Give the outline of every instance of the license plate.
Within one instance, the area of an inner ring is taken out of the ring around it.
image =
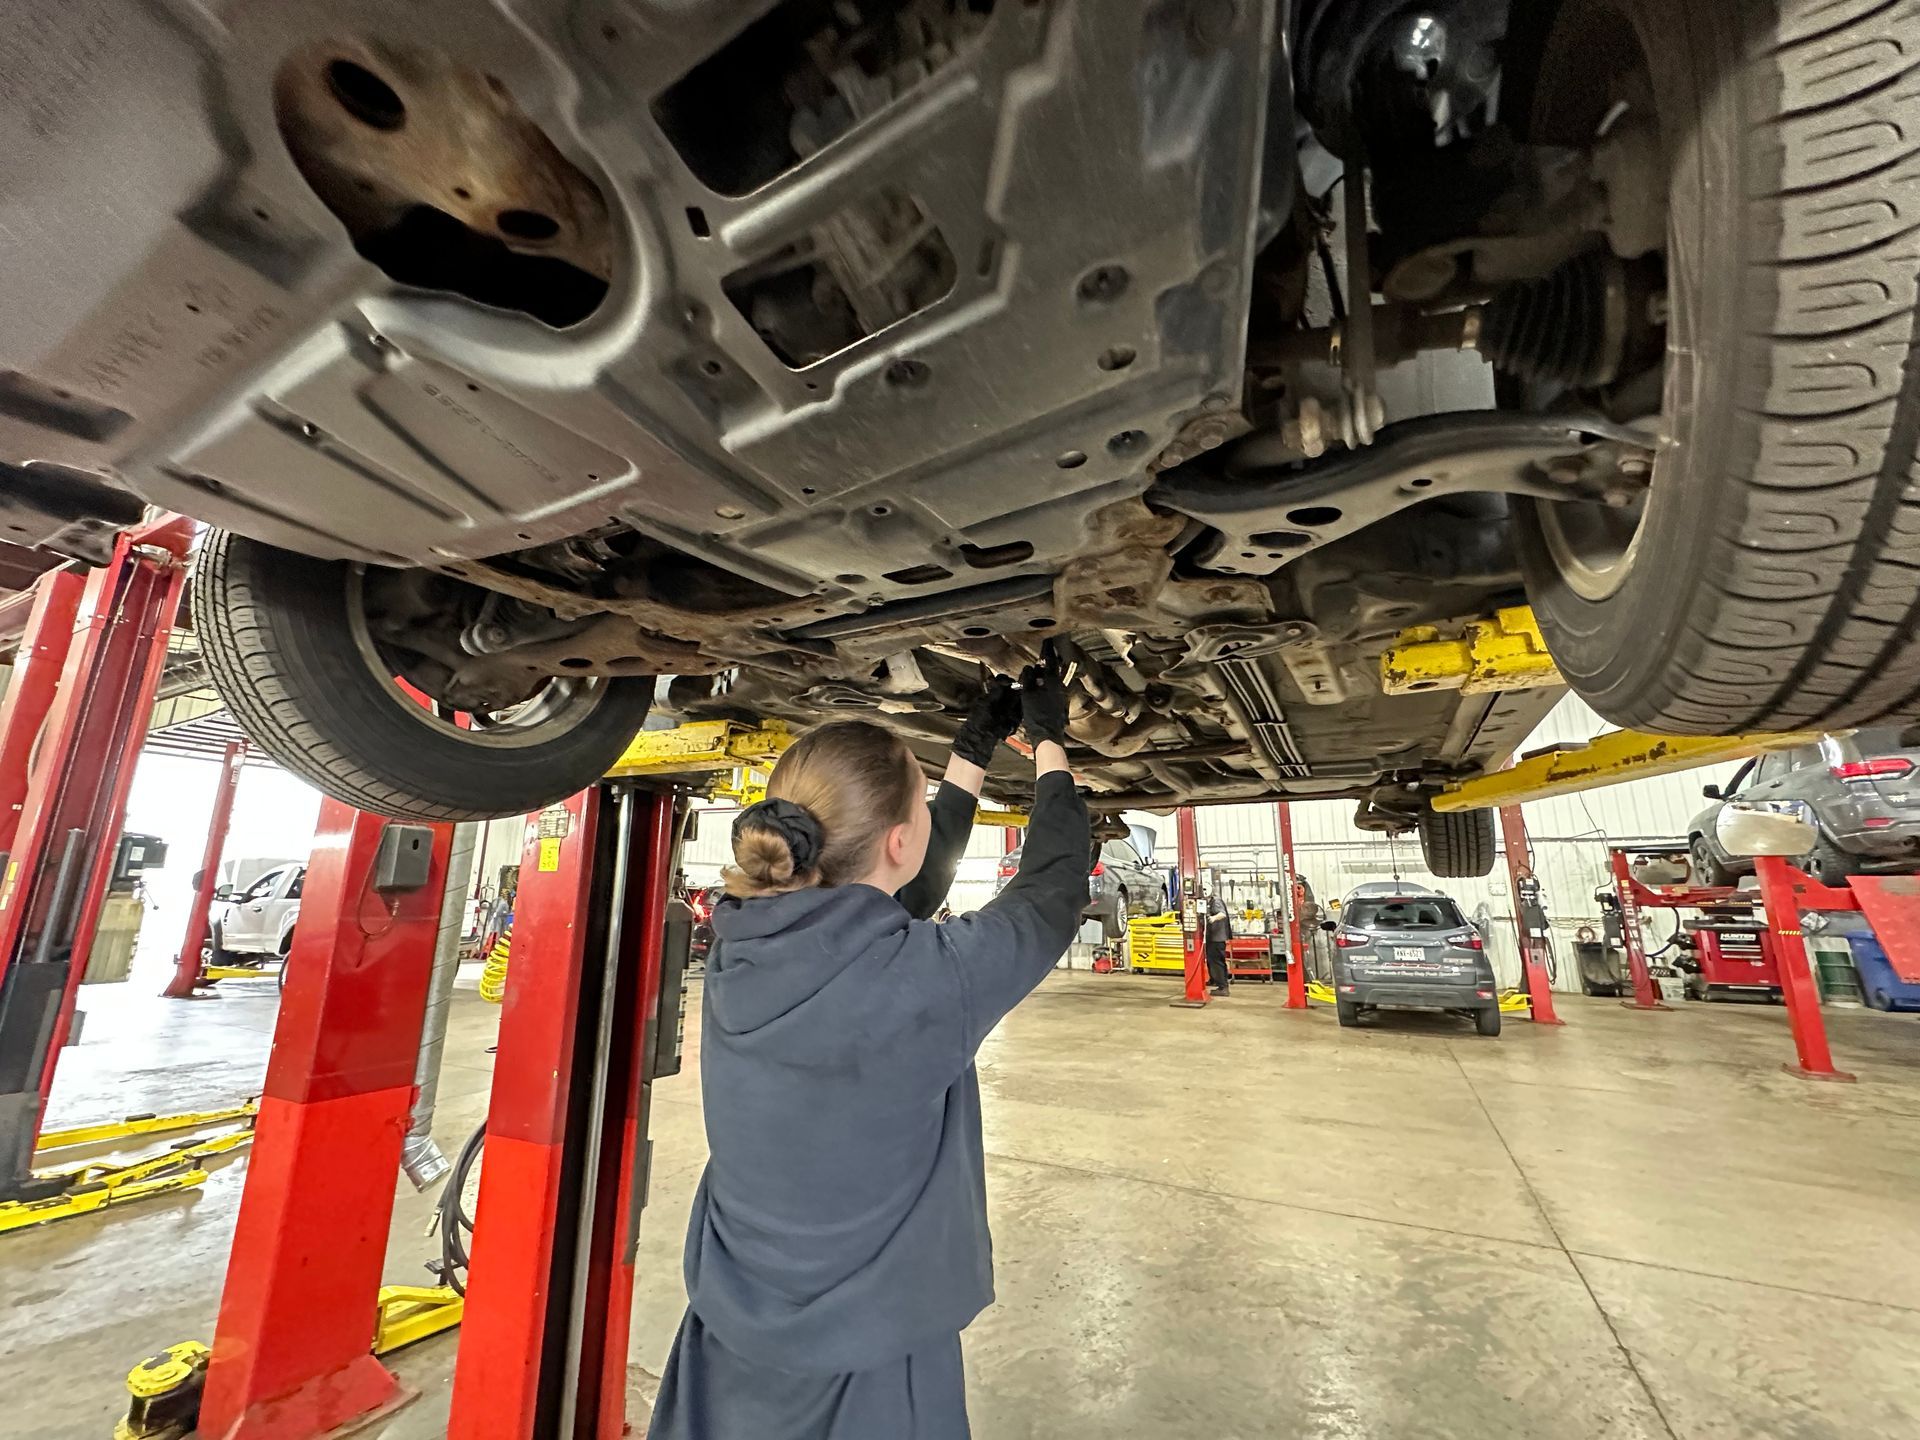
[[[1429,957],[1424,947],[1403,947],[1394,947],[1394,957],[1396,961],[1406,963],[1418,963],[1426,961]]]

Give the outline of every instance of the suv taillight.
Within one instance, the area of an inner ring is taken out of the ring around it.
[[[1469,931],[1458,933],[1447,937],[1447,943],[1452,946],[1474,950],[1484,950],[1484,941],[1476,931]]]
[[[1369,939],[1366,935],[1347,931],[1336,931],[1333,937],[1336,948],[1355,948],[1364,946],[1369,943]]]
[[[1843,781],[1864,780],[1905,776],[1911,773],[1914,767],[1911,761],[1903,757],[1878,757],[1863,760],[1843,762],[1830,765],[1830,772],[1835,778]]]
[[[1002,859],[998,865],[998,876],[1003,879],[1013,877],[1017,872],[1017,863],[1008,859]]]
[[[1103,875],[1105,871],[1104,861],[1095,862],[1090,872],[1091,876],[1098,877]]]

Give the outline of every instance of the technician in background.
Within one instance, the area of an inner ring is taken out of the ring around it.
[[[1230,975],[1227,958],[1227,946],[1232,931],[1227,908],[1216,892],[1209,890],[1206,895],[1205,922],[1205,953],[1211,994],[1224,997],[1230,993]]]
[[[740,812],[704,988],[701,1058],[710,1159],[694,1202],[684,1262],[689,1304],[664,1373],[649,1435],[655,1440],[964,1440],[968,1437],[960,1333],[994,1298],[975,1052],[998,1021],[1045,977],[1075,936],[1088,892],[1089,819],[1066,766],[1064,693],[1055,675],[1030,669],[1017,693],[999,681],[972,707],[931,808],[918,762],[895,734],[865,721],[830,723],[803,735],[776,764],[765,801]],[[1018,874],[984,910],[933,924],[966,844],[987,762],[1020,720],[1035,748],[1035,795]]]

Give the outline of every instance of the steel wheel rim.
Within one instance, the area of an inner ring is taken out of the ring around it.
[[[364,599],[365,566],[355,565],[348,568],[346,590],[348,626],[357,652],[369,671],[408,716],[429,729],[466,744],[495,749],[517,749],[546,744],[582,725],[600,706],[609,682],[598,676],[551,677],[528,699],[497,710],[462,712],[470,715],[470,727],[457,724],[454,710],[437,701],[425,706],[401,685],[391,660],[383,657],[366,618]]]

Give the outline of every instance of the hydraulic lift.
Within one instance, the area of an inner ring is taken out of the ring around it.
[[[455,1310],[427,1288],[387,1298],[387,1328],[426,1333],[461,1320],[449,1434],[471,1440],[619,1437],[624,1431],[627,1331],[638,1225],[649,1184],[648,1115],[654,1081],[679,1069],[688,912],[668,894],[688,802],[667,785],[613,780],[543,811],[527,826],[516,906],[512,984],[505,993],[464,1302]],[[308,1440],[391,1409],[409,1397],[375,1354],[383,1319],[380,1287],[451,843],[451,826],[391,823],[328,800],[323,806],[211,1354],[202,1366],[171,1366],[181,1385],[201,1386],[198,1432],[209,1440]]]
[[[75,1005],[113,868],[134,764],[145,734],[178,605],[191,531],[190,522],[171,515],[121,533],[108,563],[83,575],[60,569],[40,578],[13,688],[0,706],[0,797],[4,797],[6,854],[0,877],[0,1203],[33,1204],[39,1217],[52,1219],[60,1207],[42,1203],[78,1186],[97,1196],[99,1178],[75,1180],[76,1171],[36,1176],[31,1165],[58,1054],[74,1026]]]

